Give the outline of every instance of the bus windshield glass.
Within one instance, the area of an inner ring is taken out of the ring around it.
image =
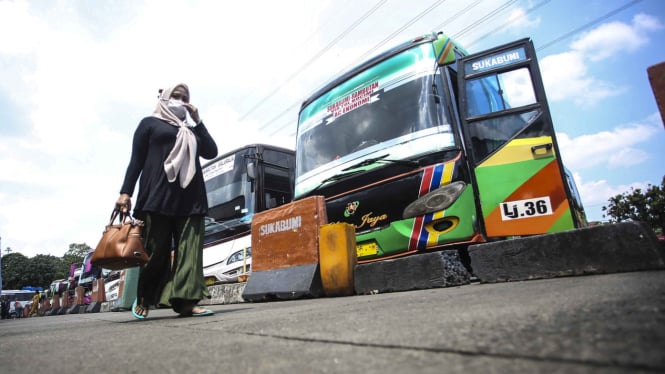
[[[297,140],[297,178],[306,178],[330,167],[355,160],[378,150],[390,149],[390,159],[405,158],[453,146],[454,140],[447,110],[437,107],[443,104],[441,89],[441,77],[437,73],[434,52],[431,44],[419,44],[366,69],[322,94],[303,107],[300,113]],[[418,144],[408,144],[418,140]]]
[[[223,221],[239,218],[254,212],[254,202],[250,191],[251,187],[247,175],[247,169],[245,163],[245,155],[249,153],[249,149],[244,149],[205,166],[203,172],[206,186],[209,210],[209,216],[216,221]]]

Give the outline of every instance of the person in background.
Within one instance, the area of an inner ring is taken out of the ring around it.
[[[24,308],[21,302],[20,302],[18,298],[16,298],[14,304],[16,314],[17,318],[23,318]]]
[[[38,317],[39,315],[39,308],[40,296],[40,292],[37,290],[35,290],[35,294],[33,296],[31,307],[29,314],[30,318],[33,314],[37,314]]]
[[[218,155],[217,145],[204,125],[195,106],[191,104],[189,88],[184,83],[159,91],[159,98],[154,113],[140,122],[134,134],[131,157],[115,208],[127,214],[131,208],[131,198],[140,175],[139,188],[133,216],[144,221],[144,246],[151,260],[140,269],[136,299],[131,311],[136,319],[145,319],[148,315],[150,306],[159,304],[160,299],[167,300],[174,311],[182,316],[206,316],[214,313],[197,305],[200,300],[210,297],[203,277],[202,254],[203,248],[204,218],[208,210],[206,190],[199,158],[212,159]],[[173,265],[170,257],[174,250]]]
[[[7,319],[9,318],[9,314],[10,306],[9,301],[7,298],[7,296],[3,296],[1,300],[0,301],[0,315],[2,319]]]

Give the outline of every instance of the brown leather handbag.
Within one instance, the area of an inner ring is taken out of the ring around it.
[[[119,270],[142,265],[148,262],[149,257],[145,251],[142,240],[142,229],[144,224],[141,220],[134,219],[131,215],[123,213],[115,208],[111,215],[110,221],[104,231],[101,239],[96,247],[91,261],[93,265],[112,270]],[[118,224],[113,223],[118,219]]]

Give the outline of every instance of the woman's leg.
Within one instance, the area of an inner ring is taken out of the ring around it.
[[[174,271],[173,276],[170,281],[170,286],[171,290],[170,301],[175,312],[182,314],[190,314],[192,310],[201,299],[210,297],[209,293],[204,281],[202,265],[203,237],[205,227],[204,216],[197,216],[187,217],[178,219],[176,227],[177,233],[176,248],[174,262]]]
[[[175,227],[175,219],[173,218],[161,215],[148,213],[146,216],[144,229],[144,245],[147,253],[150,257],[149,262],[142,267],[139,277],[138,283],[137,294],[138,304],[146,307],[157,304],[161,293],[162,281],[163,277],[171,271],[171,250],[173,234]]]

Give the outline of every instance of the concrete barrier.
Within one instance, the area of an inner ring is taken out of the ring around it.
[[[60,301],[60,297],[57,293],[53,295],[51,305],[51,309],[44,314],[48,316],[58,315],[59,312],[61,308]]]
[[[355,233],[355,226],[345,223],[332,223],[320,227],[319,238],[319,250],[320,272],[322,285],[325,296],[348,296],[354,294],[354,272],[357,261]]]
[[[210,286],[207,288],[212,298],[202,300],[198,303],[201,305],[228,304],[242,303],[246,301],[242,298],[242,294],[247,284],[246,281],[242,283],[234,283]]]
[[[294,299],[304,297],[319,297],[323,292],[320,277],[318,244],[319,236],[319,227],[327,222],[324,197],[320,196],[314,196],[283,205],[279,207],[258,213],[252,219],[251,237],[252,249],[252,273],[243,292],[243,298],[247,301],[267,301],[273,299]]]
[[[665,255],[657,238],[651,229],[645,224],[637,222],[622,223],[597,226],[550,234],[472,245],[468,248],[473,273],[484,283],[537,279],[590,274],[612,273],[665,268]]]
[[[102,305],[106,301],[106,297],[105,286],[103,278],[100,278],[93,281],[92,291],[91,296],[91,301],[86,310],[87,313],[96,313],[101,311]]]
[[[470,283],[471,275],[464,266],[457,251],[442,251],[438,252],[418,254],[400,258],[357,265],[355,271],[355,290],[357,294],[367,294],[404,291],[420,289],[439,288],[464,285]]]
[[[74,301],[73,305],[70,306],[66,313],[67,314],[74,314],[86,312],[85,311],[86,306],[83,301],[85,291],[83,287],[79,286],[75,288],[75,294]]]

